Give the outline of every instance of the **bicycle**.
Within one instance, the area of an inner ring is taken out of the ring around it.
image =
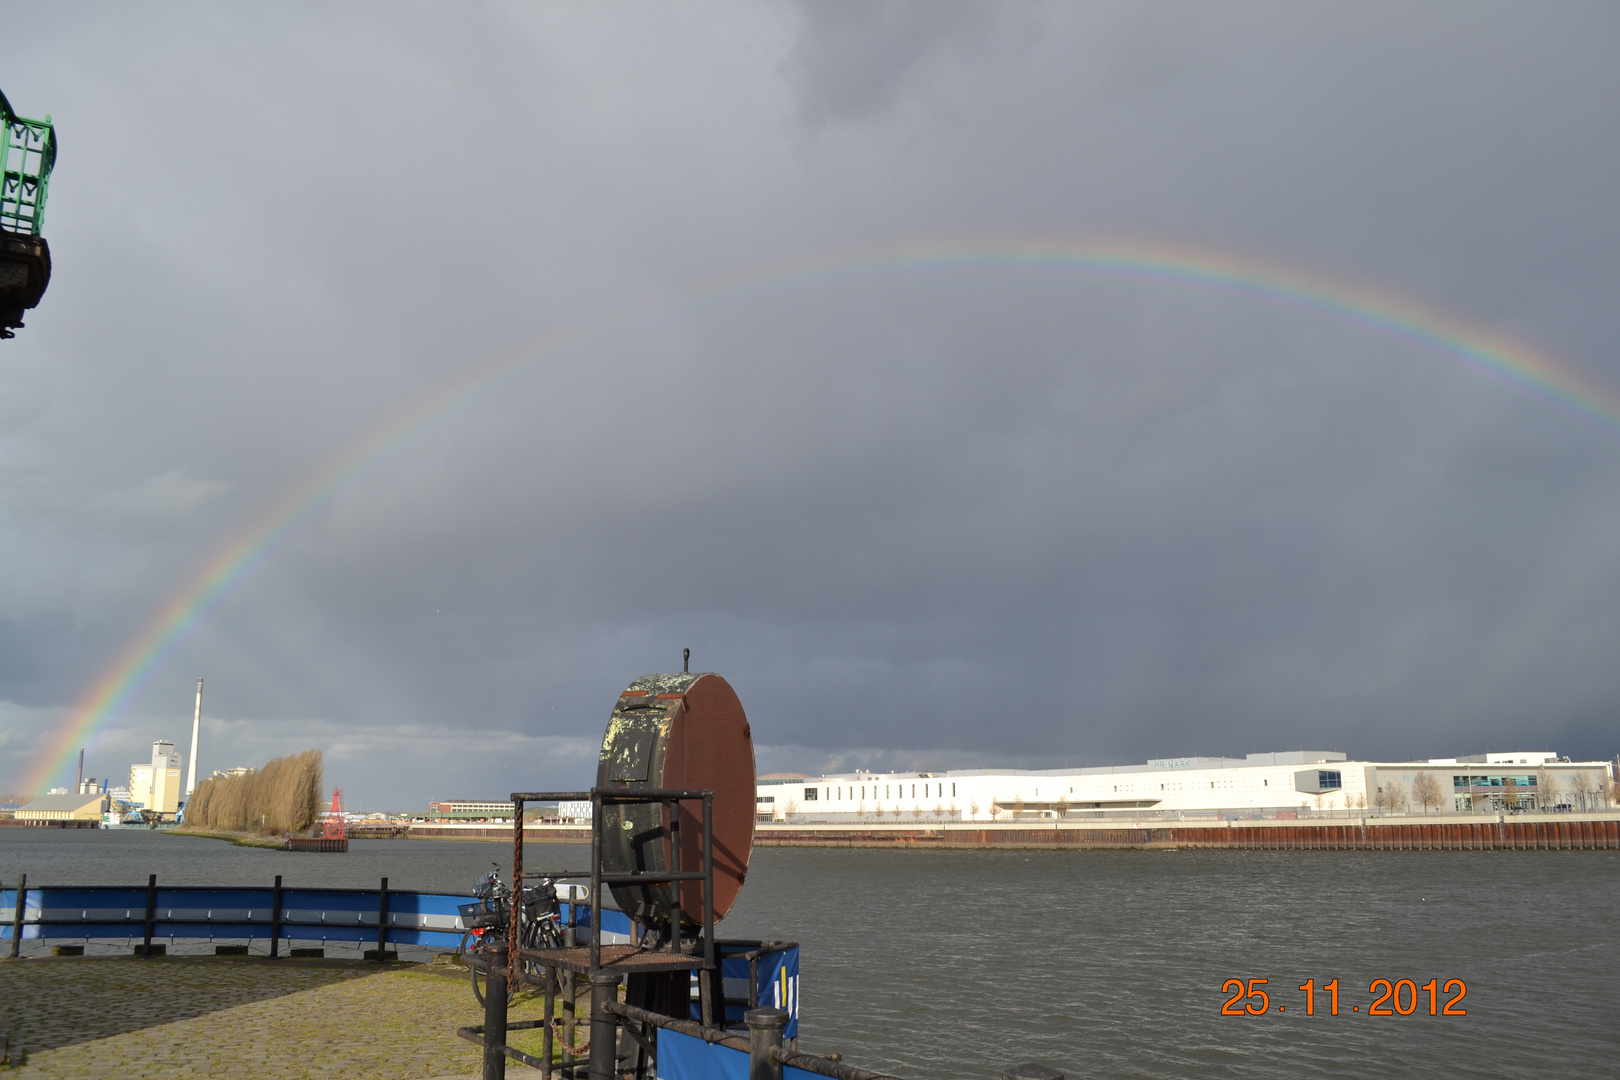
[[[457,950],[457,958],[469,971],[475,997],[481,1007],[484,1003],[485,995],[480,975],[494,946],[507,941],[510,930],[512,890],[501,878],[497,867],[479,878],[474,893],[478,902],[458,907],[465,929]],[[543,877],[536,885],[523,887],[519,914],[519,944],[522,949],[559,948],[563,944],[560,929],[561,916],[555,881]],[[543,985],[542,979],[547,977],[547,969],[531,961],[523,961],[522,971],[531,983]],[[549,974],[553,992],[561,993],[561,985],[553,969]],[[517,994],[519,981],[514,979],[508,997]],[[476,958],[478,963],[470,963],[469,958]]]

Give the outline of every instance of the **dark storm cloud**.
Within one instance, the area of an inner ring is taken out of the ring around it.
[[[1543,344],[1612,386],[1615,321],[1616,17],[1605,8],[1317,7],[815,5],[686,11],[550,7],[7,8],[31,49],[6,75],[6,95],[26,114],[56,113],[64,147],[46,219],[58,270],[45,303],[0,357],[0,725],[12,775],[136,629],[205,559],[350,445],[503,362],[528,364],[516,377],[343,486],[165,657],[94,751],[114,775],[145,740],[184,737],[194,675],[208,675],[205,770],[318,744],[353,797],[380,806],[586,780],[607,707],[626,679],[678,663],[681,646],[739,686],[769,768],[1070,763],[1323,745],[1369,756],[1437,755],[1527,743],[1583,754],[1613,754],[1620,444],[1615,428],[1356,324],[1246,295],[1013,264],[902,266],[765,279],[757,268],[946,236],[1135,236],[1274,259],[1361,281]],[[719,276],[751,286],[677,301]],[[582,322],[599,329],[565,350],[552,345]]]

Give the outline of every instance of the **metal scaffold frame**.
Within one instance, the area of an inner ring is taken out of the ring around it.
[[[55,162],[57,147],[52,119],[48,114],[43,122],[17,116],[4,96],[0,93],[0,121],[5,125],[4,139],[0,139],[0,231],[36,236],[41,232],[51,172]]]

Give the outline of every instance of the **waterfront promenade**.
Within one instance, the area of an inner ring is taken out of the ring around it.
[[[466,972],[458,966],[371,963],[356,961],[183,957],[145,958],[34,958],[0,962],[0,1038],[10,1037],[12,1069],[0,1068],[7,1078],[219,1078],[405,1080],[477,1076],[481,1051],[455,1035],[455,1027],[480,1020]],[[520,1000],[514,1020],[539,1010]]]

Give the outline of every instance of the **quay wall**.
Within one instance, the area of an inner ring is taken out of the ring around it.
[[[756,847],[838,847],[944,849],[995,848],[1037,850],[1167,849],[1172,848],[1442,850],[1620,850],[1620,812],[1593,814],[1516,815],[1512,817],[1374,818],[1286,821],[1143,821],[1139,822],[961,823],[928,827],[900,824],[870,824],[857,827],[763,823],[756,826]],[[426,839],[473,839],[512,842],[511,826],[437,823],[411,826],[410,837]],[[525,842],[590,842],[589,828],[580,826],[529,826],[524,829]]]
[[[1620,850],[1620,815],[1549,815],[1535,820],[1463,819],[1421,821],[1365,819],[1325,823],[1313,821],[1268,821],[1263,824],[1234,821],[1096,824],[1064,822],[1038,826],[1020,824],[960,825],[942,827],[873,826],[850,828],[763,824],[756,832],[756,846],[1060,849],[1159,849],[1184,848],[1267,849],[1486,850]]]

